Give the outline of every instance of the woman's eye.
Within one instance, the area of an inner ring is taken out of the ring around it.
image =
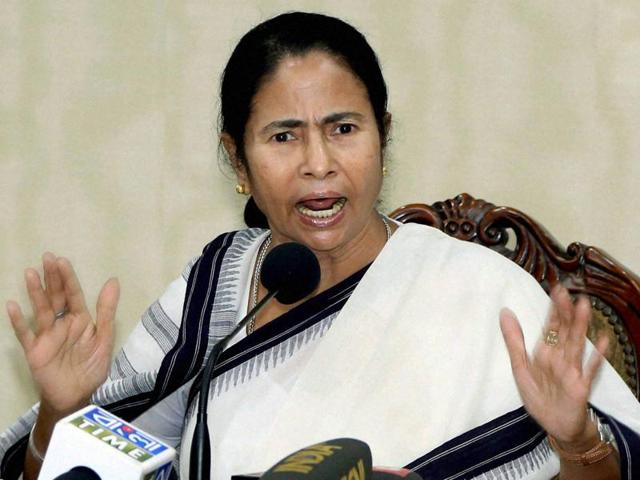
[[[282,132],[274,135],[273,138],[276,142],[281,143],[283,143],[289,141],[293,139],[293,135],[289,132]]]
[[[354,129],[354,125],[350,124],[341,124],[336,128],[336,132],[340,134],[347,134],[352,133]]]

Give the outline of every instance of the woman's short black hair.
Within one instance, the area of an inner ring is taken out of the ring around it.
[[[219,123],[221,132],[229,135],[235,144],[237,160],[247,168],[244,146],[245,128],[250,116],[253,99],[261,85],[276,69],[279,63],[285,56],[305,54],[313,50],[326,52],[345,64],[366,88],[378,127],[382,147],[386,142],[385,116],[387,109],[387,89],[376,54],[361,33],[352,26],[337,18],[315,13],[291,12],[276,16],[258,25],[244,35],[235,48],[222,75],[220,95],[221,106]],[[245,211],[245,222],[249,212]]]

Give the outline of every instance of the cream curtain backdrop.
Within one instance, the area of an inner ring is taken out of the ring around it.
[[[216,132],[218,79],[233,46],[248,28],[278,13],[294,9],[323,12],[341,17],[363,30],[378,54],[389,86],[393,131],[383,205],[387,211],[406,203],[442,200],[464,191],[497,203],[518,207],[543,223],[564,244],[577,240],[603,247],[636,272],[640,272],[639,230],[636,210],[640,200],[640,8],[637,0],[559,0],[304,1],[39,1],[5,0],[0,5],[0,297],[18,299],[29,309],[22,278],[24,267],[37,265],[45,249],[69,257],[76,267],[89,303],[94,303],[101,284],[112,275],[120,278],[122,295],[117,318],[118,342],[122,342],[144,309],[182,269],[185,263],[219,232],[241,227],[242,198],[235,194],[233,177],[219,168]],[[0,429],[5,427],[37,398],[19,345],[7,321],[0,324]]]

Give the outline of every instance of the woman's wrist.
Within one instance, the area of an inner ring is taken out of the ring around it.
[[[41,463],[43,462],[48,446],[51,435],[56,422],[60,418],[53,417],[44,413],[40,410],[38,417],[31,430],[28,443],[29,451],[34,459]]]
[[[564,440],[548,435],[555,445],[565,452],[579,454],[588,451],[600,442],[600,438],[597,427],[592,420],[587,420],[587,424],[582,434],[575,438],[569,441]]]
[[[588,424],[581,436],[575,440],[570,442],[562,442],[550,435],[549,440],[552,447],[556,452],[562,461],[578,465],[587,466],[601,461],[605,459],[615,452],[615,441],[610,433],[601,422],[595,411],[589,408],[589,417]]]
[[[57,407],[46,400],[41,398],[39,405],[39,409],[37,422],[41,423],[45,426],[50,427],[51,431],[57,421],[90,404],[90,397],[80,399],[77,401],[69,404],[62,408]]]
[[[31,430],[28,444],[29,450],[35,460],[41,463],[44,459],[48,447],[49,441],[56,423],[61,419],[88,404],[88,401],[80,401],[76,406],[61,410],[58,409],[42,398],[39,405],[38,417]]]
[[[44,462],[44,457],[45,453],[36,445],[34,431],[37,424],[35,422],[30,432],[28,443],[28,449],[34,459],[40,463]]]

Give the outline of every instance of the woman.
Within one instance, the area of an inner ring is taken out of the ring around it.
[[[264,470],[288,452],[317,441],[340,436],[360,437],[371,445],[376,463],[410,466],[426,478],[551,478],[629,478],[640,473],[630,459],[639,454],[640,406],[598,352],[607,348],[601,341],[582,368],[589,304],[583,299],[574,306],[565,290],[554,290],[552,307],[532,360],[526,354],[538,337],[549,308],[548,299],[534,280],[512,263],[483,247],[456,241],[428,228],[414,225],[400,227],[375,211],[383,174],[383,156],[390,125],[386,89],[375,54],[360,33],[340,20],[315,14],[291,13],[266,21],[245,35],[227,63],[221,89],[221,141],[238,176],[238,193],[249,194],[268,222],[268,230],[256,228],[220,235],[147,312],[107,374],[119,286],[110,279],[99,294],[95,326],[70,263],[47,253],[44,258],[45,289],[34,269],[26,274],[27,289],[34,305],[38,329],[34,334],[26,325],[18,305],[10,301],[7,310],[41,393],[40,406],[2,437],[2,476],[13,479],[24,465],[26,477],[35,477],[55,421],[92,400],[181,448],[180,475],[188,478],[188,455],[193,428],[192,384],[209,350],[267,292],[258,280],[264,255],[275,246],[291,240],[303,243],[317,255],[321,268],[321,282],[314,294],[291,306],[271,302],[248,327],[246,334],[224,352],[209,393],[213,478],[229,478],[231,474]],[[599,431],[615,435],[619,453]],[[588,414],[588,401],[597,409]]]

